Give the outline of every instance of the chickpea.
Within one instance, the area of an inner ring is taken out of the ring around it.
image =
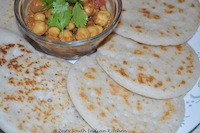
[[[35,13],[39,11],[44,5],[41,0],[33,0],[30,5],[30,8],[33,13]]]
[[[85,12],[86,12],[87,16],[89,16],[93,15],[94,11],[94,7],[92,3],[86,3],[83,8],[84,8]]]
[[[38,21],[36,20],[41,21],[45,21],[45,15],[41,13],[38,13],[34,14],[34,20],[35,20]]]
[[[100,25],[95,25],[95,27],[97,27],[99,31],[99,33],[103,32],[103,27],[99,26]]]
[[[73,36],[72,32],[68,30],[64,30],[63,32],[64,33],[60,32],[59,37],[60,41],[65,42],[73,41]]]
[[[68,26],[65,28],[69,30],[73,30],[75,28],[75,24],[71,22],[70,22]]]
[[[90,34],[91,37],[95,36],[99,34],[99,29],[95,26],[90,26],[86,28],[89,30]]]
[[[48,35],[53,36],[58,36],[60,33],[60,29],[59,29],[56,27],[50,27],[48,30]]]
[[[104,5],[100,7],[100,10],[105,11],[107,11],[107,9],[105,5]]]
[[[89,39],[90,37],[90,33],[88,29],[86,28],[79,28],[77,31],[76,35],[75,36],[76,39],[78,40]]]
[[[35,21],[34,25],[33,26],[32,30],[35,34],[42,35],[46,32],[48,28],[47,24],[44,23],[46,22],[40,21]]]
[[[60,41],[59,37],[57,36],[47,35],[46,38],[50,40],[59,41]]]
[[[95,18],[94,23],[95,21],[95,24],[99,25],[104,27],[105,26],[108,24],[110,17],[110,13],[107,11],[99,11],[96,17]]]

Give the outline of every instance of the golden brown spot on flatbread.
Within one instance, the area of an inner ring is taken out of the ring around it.
[[[179,13],[183,13],[185,11],[181,8],[179,8],[178,11]]]
[[[172,26],[172,27],[175,31],[177,29],[176,26]]]
[[[164,34],[164,32],[160,32],[160,35],[163,36]]]
[[[111,82],[110,81],[109,85],[111,88],[110,89],[110,93],[113,95],[118,95],[119,93],[119,91],[118,86],[115,85]]]
[[[138,32],[142,33],[143,31],[141,29],[137,29]]]
[[[128,65],[128,62],[127,61],[123,61],[124,66],[125,65]]]
[[[181,75],[184,68],[182,67],[184,66],[180,66],[176,71],[177,74],[180,75]]]
[[[122,95],[123,98],[125,102],[128,106],[132,106],[131,105],[128,100],[129,95]]]
[[[37,76],[42,75],[40,74],[44,75],[44,70],[48,68],[49,66],[50,65],[46,64],[44,65],[43,65],[38,68],[34,68],[34,75]]]
[[[110,108],[108,106],[104,108],[107,109],[105,110],[110,111]]]
[[[155,9],[157,7],[153,6],[152,5],[152,9]]]
[[[33,86],[37,85],[37,83],[34,79],[24,78],[24,81],[26,85],[30,85]]]
[[[22,124],[21,122],[18,126],[18,129],[22,130],[23,128]]]
[[[171,78],[169,77],[167,78],[166,79],[167,82],[171,82]]]
[[[125,70],[123,68],[119,68],[121,69],[116,71],[118,72],[124,77],[128,78],[129,77],[128,74],[126,74]]]
[[[34,99],[34,97],[29,96],[28,98],[28,102],[31,103]]]
[[[169,10],[165,10],[165,13],[170,14],[171,14],[175,11]]]
[[[160,73],[159,70],[158,70],[155,68],[152,70],[156,73]]]
[[[142,71],[146,69],[142,66],[138,66],[138,70]]]
[[[186,64],[186,62],[182,60],[181,62],[182,64]]]
[[[4,110],[6,113],[9,109],[9,107],[5,107]]]
[[[181,86],[186,84],[186,81],[184,80],[182,80],[179,84],[178,86],[181,87]]]
[[[152,55],[156,58],[160,58],[161,57],[157,54],[154,54]]]
[[[164,46],[160,46],[160,49],[164,51],[167,51],[167,48]]]
[[[6,63],[7,60],[3,58],[0,58],[0,66]]]
[[[178,37],[181,36],[177,33],[174,34]]]
[[[84,73],[84,76],[90,79],[95,79],[95,78],[92,74],[91,72],[88,72]]]
[[[140,55],[144,54],[143,51],[139,50],[135,50],[134,52],[133,50],[133,54]]]
[[[16,97],[14,96],[7,95],[4,99],[6,101],[17,101]]]
[[[163,85],[162,81],[158,81],[154,86],[155,88],[159,88],[159,87],[163,86]]]
[[[80,95],[81,98],[86,101],[89,101],[89,99],[87,95],[83,92],[81,92]]]
[[[27,95],[28,95],[33,92],[35,91],[44,90],[45,90],[43,87],[43,89],[36,87],[35,87],[31,89],[24,93]],[[22,83],[22,85],[23,85],[23,84]]]
[[[115,47],[113,46],[115,45],[111,44],[108,49],[111,50]]]
[[[193,3],[191,3],[191,7],[194,8],[195,8],[195,4]]]
[[[18,58],[15,58],[11,60],[10,61],[7,66],[9,70],[10,69],[13,69],[18,72],[22,72],[22,68],[25,68],[20,64],[18,64],[17,59]]]
[[[105,111],[104,113],[103,110],[100,114],[101,117],[106,117]]]
[[[153,18],[156,19],[160,19],[160,16],[158,15],[153,15]]]
[[[148,49],[148,46],[143,46],[143,49]]]
[[[184,3],[186,1],[184,0],[178,0],[179,3]]]
[[[170,57],[172,58],[170,59],[174,61],[176,59],[174,57]]]
[[[94,88],[94,90],[98,96],[102,94],[102,88]]]
[[[167,7],[171,9],[175,8],[175,6],[174,5],[168,4]]]
[[[138,111],[142,110],[141,104],[140,100],[137,100],[137,109]]]
[[[138,73],[137,75],[137,79],[140,84],[143,84],[152,83],[155,78],[156,77],[154,77],[150,75],[146,75],[142,73]]]
[[[139,26],[135,26],[136,29],[141,29],[143,27]]]
[[[175,45],[176,50],[180,52],[184,50],[182,46],[181,45],[177,45],[176,47]]]
[[[169,101],[171,100],[166,100],[165,104],[167,108],[167,111],[165,112],[164,113],[160,120],[162,121],[166,121],[170,116],[171,114],[175,113],[175,110],[176,112],[174,105]]]
[[[87,105],[87,109],[91,110],[90,111],[95,109],[95,108],[91,103],[88,107]]]
[[[31,131],[32,133],[45,132],[43,128],[41,127],[43,126],[34,125],[31,129]]]
[[[90,67],[90,71],[94,73],[96,72],[96,69],[92,67],[91,69]]]
[[[151,12],[147,9],[145,8],[141,8],[140,7],[139,12],[143,14],[144,17],[151,19],[160,19],[160,16],[156,14],[151,14]]]

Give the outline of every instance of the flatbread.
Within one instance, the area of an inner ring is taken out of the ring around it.
[[[191,47],[187,44],[182,44],[182,45],[163,47],[165,46],[156,46],[142,45],[129,39],[122,37],[118,35],[114,35],[107,39],[109,40],[102,47],[98,49],[97,54],[97,58],[98,62],[103,69],[117,82],[129,90],[138,94],[149,97],[159,99],[165,99],[177,97],[186,94],[194,86],[197,81],[200,74],[199,70],[200,66],[199,60],[197,55]]]
[[[29,54],[21,56],[12,59],[0,67],[0,73],[0,114],[0,128],[7,133],[30,133],[28,132],[37,133],[56,133],[66,131],[74,131],[84,129],[86,130],[91,128],[82,118],[76,110],[68,94],[66,86],[66,80],[67,74],[71,64],[66,61],[61,59],[44,56],[40,56],[35,54]]]
[[[128,38],[130,38],[141,43],[152,45],[165,45],[163,46],[182,44],[188,41],[195,33],[200,23],[200,5],[198,0],[150,0],[152,1],[146,0],[123,0],[123,11],[121,15],[121,19],[119,24],[115,31],[116,33]]]
[[[33,53],[33,52],[36,53],[36,50],[24,39],[18,35],[8,30],[0,28],[0,66],[7,62],[7,60],[9,60],[15,57],[26,54]]]
[[[95,59],[93,54],[91,58],[87,56],[83,57],[74,64],[71,68],[68,75],[68,90],[74,104],[77,109],[82,116],[96,131],[101,132],[118,132],[125,133],[129,132],[136,133],[175,133],[179,127],[183,119],[184,115],[184,101],[182,97],[176,99],[164,100],[157,100],[144,97],[140,96],[129,91],[118,84],[108,76],[105,72],[98,64]]]

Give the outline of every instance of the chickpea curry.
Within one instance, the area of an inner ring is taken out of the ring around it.
[[[67,42],[79,40],[88,39],[101,33],[105,29],[106,29],[111,22],[111,14],[107,9],[105,5],[105,0],[32,0],[28,9],[28,15],[26,21],[27,26],[29,27],[31,31],[38,35],[42,36],[48,39],[56,41]]]

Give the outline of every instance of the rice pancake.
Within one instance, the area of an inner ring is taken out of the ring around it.
[[[55,133],[63,131],[74,131],[82,129],[91,129],[91,127],[84,121],[75,108],[68,94],[66,82],[67,78],[67,74],[71,64],[66,61],[61,59],[44,56],[33,54],[28,54],[26,55],[20,56],[12,59],[0,67],[0,108],[0,129],[7,133],[30,133],[28,132],[37,133]]]
[[[182,97],[174,99],[164,100],[159,100],[147,98],[136,94],[129,91],[118,84],[108,76],[102,68],[98,64],[95,59],[94,55],[90,56],[92,57],[86,56],[83,57],[74,64],[71,68],[68,75],[68,90],[71,98],[75,106],[84,119],[97,131],[102,132],[120,132],[125,133],[129,132],[136,133],[175,133],[179,127],[183,119],[184,115],[184,101]]]
[[[25,54],[32,53],[32,52],[36,52],[36,51],[26,40],[14,33],[8,30],[4,29],[1,29],[0,27],[0,66],[4,64],[5,62],[6,64],[6,61],[18,56]]]
[[[141,43],[152,45],[165,45],[163,46],[182,44],[188,41],[195,33],[200,23],[200,5],[198,0],[150,0],[152,1],[146,0],[123,0],[123,11],[121,15],[121,19],[119,24],[115,31],[116,33],[128,38],[130,38]]]
[[[157,46],[143,45],[129,39],[122,37],[118,35],[110,36],[103,46],[98,49],[97,54],[97,60],[100,65],[115,81],[129,90],[138,94],[149,97],[159,99],[165,99],[172,98],[184,95],[194,86],[197,81],[200,74],[199,70],[200,66],[199,60],[197,55],[192,48],[188,44],[184,44],[175,46]]]

